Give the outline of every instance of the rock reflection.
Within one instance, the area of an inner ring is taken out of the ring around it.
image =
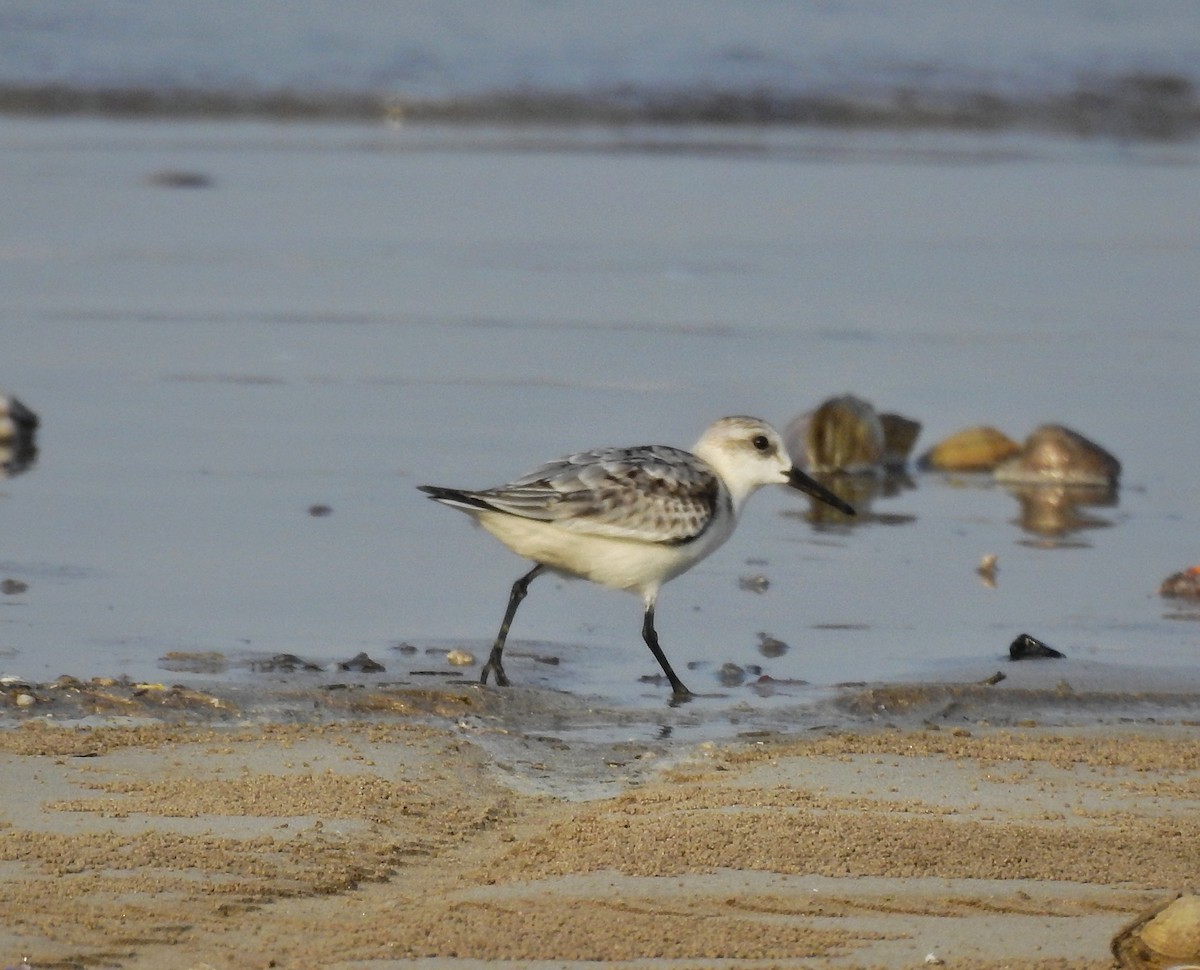
[[[1115,508],[1118,502],[1116,485],[1092,485],[1010,484],[1003,487],[1019,502],[1020,514],[1016,522],[1025,531],[1046,540],[1060,540],[1083,531],[1110,527],[1113,523],[1108,519],[1086,512],[1088,508],[1104,507]]]
[[[1115,521],[1094,511],[1116,508],[1119,502],[1118,486],[1114,483],[1092,485],[1033,483],[1003,483],[998,486],[1014,498],[1019,505],[1019,516],[1012,521],[1039,546],[1078,546],[1078,535],[1087,531],[1111,527]],[[811,498],[803,511],[786,511],[784,516],[802,518],[819,530],[846,530],[867,525],[899,526],[917,522],[917,515],[907,512],[884,512],[875,507],[879,501],[894,498],[917,487],[917,481],[902,471],[876,475],[820,473],[812,476],[841,496],[857,510],[857,517],[849,517]],[[988,491],[999,490],[989,477],[981,486]],[[933,481],[945,481],[939,476],[933,476]]]
[[[785,515],[798,516],[818,527],[851,527],[869,524],[882,525],[905,525],[916,521],[916,516],[908,513],[886,513],[875,510],[872,505],[879,499],[891,498],[916,487],[915,482],[902,470],[876,474],[820,473],[812,475],[820,483],[845,499],[858,512],[855,517],[848,516],[814,499],[808,499],[808,509],[804,512],[784,512]]]

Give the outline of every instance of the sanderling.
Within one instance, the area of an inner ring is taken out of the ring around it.
[[[643,637],[678,697],[691,695],[663,655],[654,626],[655,601],[662,585],[688,570],[730,538],[745,500],[762,485],[783,484],[795,487],[849,515],[855,511],[837,496],[794,466],[777,431],[757,418],[736,416],[721,418],[705,431],[691,452],[668,446],[608,448],[576,453],[542,465],[507,485],[478,491],[420,485],[434,500],[467,512],[511,550],[537,564],[514,583],[501,626],[481,676],[483,684],[493,672],[498,686],[510,683],[502,667],[502,653],[512,620],[532,580],[546,571],[584,578],[612,588],[639,593],[644,601]]]

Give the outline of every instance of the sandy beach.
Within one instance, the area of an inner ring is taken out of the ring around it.
[[[727,742],[580,741],[569,732],[523,731],[541,692],[477,689],[326,691],[286,698],[291,715],[270,717],[202,692],[148,698],[125,684],[70,691],[93,713],[69,726],[54,724],[54,689],[34,688],[42,714],[0,734],[0,906],[0,965],[7,966],[156,968],[624,965],[643,967],[1107,968],[1111,938],[1133,915],[1196,883],[1200,826],[1200,720],[1121,719],[1083,727],[1027,721],[1002,727],[971,714],[970,692],[960,694],[967,717],[926,718],[931,689],[883,688],[897,717],[872,727],[748,732]],[[882,705],[878,691],[855,689],[844,704]]]

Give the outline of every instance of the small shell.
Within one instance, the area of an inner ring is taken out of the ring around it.
[[[984,584],[990,588],[996,588],[996,578],[998,570],[998,556],[994,553],[984,554],[975,570],[981,578]]]
[[[1111,948],[1122,970],[1166,970],[1191,964],[1200,965],[1200,895],[1186,894],[1141,915],[1119,932],[1113,939]]]
[[[973,426],[956,432],[935,445],[919,459],[920,467],[934,470],[967,472],[991,470],[1002,461],[1014,455],[1020,450],[1020,446],[997,429],[989,426]]]
[[[746,675],[746,670],[742,667],[732,662],[726,662],[721,666],[717,672],[717,678],[722,685],[728,687],[733,687],[741,685],[745,681]]]
[[[1193,567],[1171,575],[1161,583],[1159,594],[1164,597],[1183,597],[1200,598],[1200,566]]]
[[[787,643],[772,636],[764,632],[758,634],[759,642],[758,651],[762,656],[770,658],[775,658],[783,655],[790,649]]]
[[[738,585],[740,589],[761,594],[766,592],[770,585],[769,578],[762,574],[754,574],[740,577],[738,581]]]

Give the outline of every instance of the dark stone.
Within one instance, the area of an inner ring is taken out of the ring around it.
[[[1010,661],[1032,659],[1060,659],[1066,657],[1063,653],[1050,647],[1028,634],[1023,633],[1016,637],[1009,646]]]

